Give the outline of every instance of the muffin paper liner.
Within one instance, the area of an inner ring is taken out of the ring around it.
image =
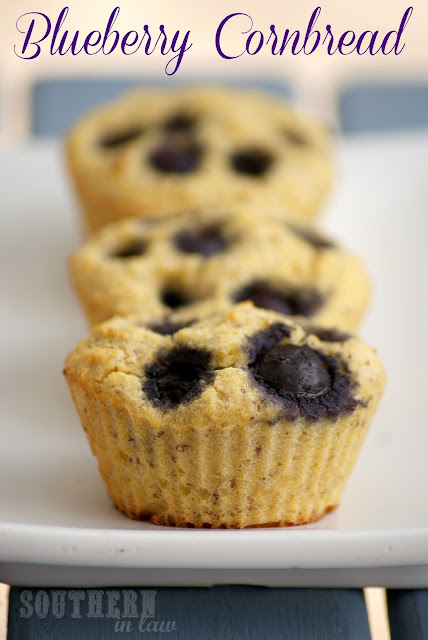
[[[163,525],[215,528],[234,528],[297,525],[315,521],[337,506],[360,450],[377,403],[373,398],[367,407],[359,405],[352,414],[344,414],[335,422],[328,421],[308,422],[301,418],[293,423],[284,419],[272,424],[255,419],[246,426],[202,424],[184,427],[171,420],[156,424],[116,406],[98,387],[87,387],[85,381],[68,375],[70,389],[93,453],[97,457],[100,471],[110,497],[118,509],[130,518],[144,520]]]

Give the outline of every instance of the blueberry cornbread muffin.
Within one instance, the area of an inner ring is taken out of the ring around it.
[[[139,216],[162,217],[200,206],[249,202],[279,204],[293,218],[305,221],[314,218],[330,188],[333,173],[330,135],[324,127],[283,102],[258,92],[226,89],[188,88],[176,90],[149,89],[135,91],[83,117],[70,132],[67,143],[68,165],[85,213],[88,227],[93,230],[107,223],[124,217]]]
[[[256,306],[276,310],[285,314],[309,317],[317,323],[356,329],[368,304],[369,294],[368,276],[359,258],[342,250],[327,239],[310,230],[287,223],[281,219],[255,215],[248,207],[236,206],[225,210],[206,210],[159,220],[132,218],[109,225],[99,231],[70,260],[70,272],[74,287],[91,323],[97,323],[115,315],[137,314],[160,322],[174,310],[179,321],[205,316],[241,301],[252,300]]]
[[[129,517],[166,525],[223,528],[296,525],[316,521],[338,505],[346,482],[356,460],[385,385],[384,369],[375,351],[355,335],[313,326],[305,328],[293,320],[275,312],[255,308],[251,303],[241,303],[224,313],[163,334],[135,318],[114,318],[95,327],[88,339],[81,341],[66,360],[65,375],[108,492],[116,507]]]

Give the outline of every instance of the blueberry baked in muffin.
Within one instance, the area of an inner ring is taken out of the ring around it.
[[[195,317],[202,317],[241,301],[252,300],[256,306],[292,315],[307,317],[316,323],[353,329],[358,326],[369,300],[369,282],[365,268],[358,257],[345,251],[313,231],[284,222],[281,218],[256,215],[250,207],[234,207],[201,211],[159,220],[133,218],[111,224],[100,230],[70,259],[70,272],[74,287],[91,323],[100,322],[114,315],[138,314],[158,322],[174,311],[178,320],[185,322]]]
[[[172,526],[228,528],[298,525],[318,520],[338,504],[383,391],[385,376],[381,362],[375,351],[356,335],[301,324],[276,312],[256,308],[250,303],[242,303],[223,313],[162,333],[138,319],[117,317],[95,327],[88,339],[81,341],[67,359],[64,372],[78,412],[109,495],[118,509],[129,517]]]
[[[264,206],[280,206],[284,216],[307,222],[316,216],[331,186],[333,174],[333,165],[330,135],[325,128],[286,103],[254,91],[206,88],[188,88],[176,90],[137,90],[84,116],[71,130],[67,143],[67,159],[72,178],[85,213],[88,228],[92,230],[120,218],[135,216],[164,217],[189,209],[222,204],[254,202]]]

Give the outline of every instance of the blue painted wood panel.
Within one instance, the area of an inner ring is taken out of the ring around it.
[[[132,640],[143,637],[156,639],[165,638],[173,640],[327,640],[370,640],[370,636],[363,592],[357,589],[286,589],[245,586],[221,586],[209,588],[166,588],[65,590],[53,589],[27,589],[12,587],[10,595],[8,640],[109,640],[125,638]]]
[[[375,85],[368,85],[352,86],[344,90],[339,97],[339,117],[342,131],[346,134],[352,134],[368,132],[413,129],[423,127],[428,127],[428,84],[413,85],[409,84],[381,84]]]
[[[428,640],[428,590],[389,590],[387,594],[388,610],[391,633],[391,640]]]
[[[89,110],[113,99],[132,88],[140,86],[148,87],[152,86],[177,86],[187,84],[217,85],[260,88],[282,97],[289,97],[291,93],[289,86],[282,82],[266,79],[236,79],[232,80],[211,78],[192,79],[192,83],[173,78],[164,79],[132,78],[115,79],[111,78],[101,79],[77,78],[40,81],[34,85],[31,95],[31,133],[35,136],[62,136],[75,121],[80,116]]]

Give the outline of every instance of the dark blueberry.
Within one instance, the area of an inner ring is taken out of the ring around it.
[[[307,334],[312,334],[318,337],[321,341],[330,342],[344,342],[350,338],[350,334],[334,328],[330,328],[316,327],[312,326],[310,327],[306,327]]]
[[[153,324],[149,327],[152,331],[162,335],[172,335],[181,329],[192,325],[194,321],[182,322],[173,322],[169,320],[166,320],[161,323]]]
[[[298,346],[291,344],[281,344],[274,347],[262,355],[256,366],[256,372],[264,382],[281,394],[290,394],[294,396],[305,398],[316,398],[327,393],[331,387],[330,377],[326,366],[319,356],[313,350],[306,346]]]
[[[210,368],[211,355],[207,352],[190,347],[183,346],[172,349],[168,354],[159,354],[158,361],[148,366],[145,371],[146,379],[143,390],[151,402],[157,406],[174,408],[197,397],[202,391],[205,385],[214,377],[214,373]]]
[[[100,140],[99,144],[102,148],[107,149],[113,149],[122,145],[124,145],[132,141],[138,137],[143,133],[144,129],[136,126],[130,129],[126,129],[120,132],[114,133],[107,135]]]
[[[247,148],[234,153],[231,158],[231,163],[234,170],[247,175],[257,177],[261,177],[269,170],[273,163],[273,158],[271,154],[259,148]]]
[[[266,283],[261,282],[248,285],[237,293],[234,298],[236,302],[241,302],[247,300],[252,300],[255,306],[262,308],[268,309],[283,313],[291,316],[292,310],[285,294],[274,289]]]
[[[290,293],[288,299],[294,315],[300,315],[310,317],[323,306],[325,301],[323,296],[317,291],[310,289],[297,289]]]
[[[260,331],[255,334],[251,340],[250,347],[250,361],[252,362],[257,358],[260,353],[268,351],[285,338],[290,336],[290,329],[287,325],[280,323],[275,323],[268,328]]]
[[[196,123],[196,119],[188,114],[182,113],[177,113],[166,120],[163,125],[163,129],[168,133],[188,133],[192,132],[195,127]]]
[[[288,142],[295,146],[301,147],[308,144],[308,140],[306,136],[300,131],[293,129],[289,129],[284,132]]]
[[[134,257],[141,256],[145,251],[147,247],[146,242],[140,239],[136,239],[131,241],[127,244],[117,250],[111,256],[115,258],[126,259]]]
[[[239,302],[247,300],[252,300],[255,306],[276,311],[288,315],[296,315],[311,316],[324,304],[324,297],[316,291],[311,289],[282,290],[274,288],[267,282],[260,281],[248,285],[239,291],[234,297],[235,302]]]
[[[189,303],[189,299],[185,295],[178,291],[174,289],[165,289],[162,294],[161,298],[163,303],[170,308],[173,309],[183,306]]]
[[[267,329],[256,333],[249,341],[249,369],[255,381],[265,392],[267,396],[280,401],[284,417],[289,420],[295,420],[302,416],[311,422],[327,418],[335,421],[341,414],[353,412],[358,404],[354,396],[356,385],[346,362],[305,346],[296,346],[289,343],[282,344],[284,337],[289,337],[281,329],[281,325],[276,324]]]
[[[310,244],[315,248],[319,249],[330,248],[334,248],[335,246],[331,241],[314,231],[306,228],[290,225],[292,230],[303,239]]]
[[[206,257],[219,253],[225,249],[227,244],[219,228],[214,226],[191,230],[184,230],[178,233],[174,238],[174,242],[177,248],[183,252],[188,253],[198,253]]]
[[[170,139],[163,143],[153,151],[150,156],[150,162],[155,169],[163,173],[175,173],[180,174],[189,173],[196,170],[200,163],[202,156],[202,148],[198,143],[192,140],[178,138]]]

